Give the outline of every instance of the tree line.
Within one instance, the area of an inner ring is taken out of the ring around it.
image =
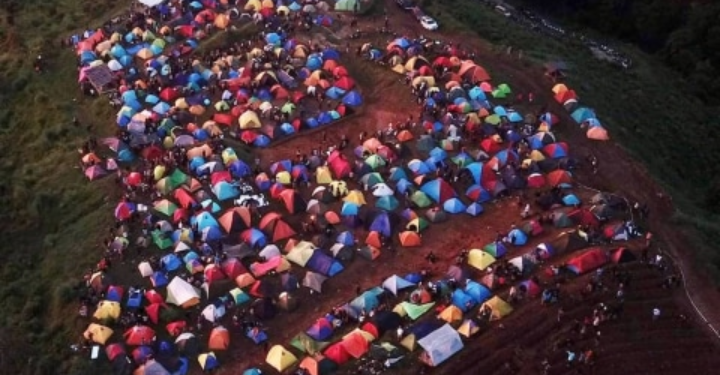
[[[655,55],[680,74],[691,84],[697,97],[708,105],[715,106],[720,105],[720,24],[717,20],[720,15],[720,1],[643,0],[520,0],[529,8],[561,19],[575,26],[593,29],[605,35],[617,38],[635,44],[645,51]]]

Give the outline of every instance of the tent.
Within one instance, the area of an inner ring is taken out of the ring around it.
[[[411,283],[408,281],[396,275],[394,275],[389,277],[382,283],[382,287],[386,290],[397,296],[398,292],[403,289],[409,288],[414,286],[415,284]]]
[[[458,352],[464,347],[460,336],[457,331],[447,324],[434,331],[421,339],[418,340],[418,344],[425,350],[424,361],[429,365],[434,367],[439,365]]]
[[[490,309],[491,313],[490,320],[498,320],[510,314],[513,310],[512,306],[498,296],[494,296],[489,300],[482,305],[481,309]]]
[[[198,304],[200,301],[200,292],[185,280],[177,276],[172,279],[172,280],[167,287],[167,302],[184,308],[188,308]]]
[[[468,255],[468,264],[480,270],[484,270],[494,263],[497,260],[491,255],[483,251],[476,249],[471,249]]]
[[[628,248],[622,247],[613,251],[611,255],[611,259],[615,264],[623,263],[632,262],[638,259]]]
[[[599,248],[593,248],[571,259],[567,265],[568,269],[577,274],[583,274],[591,271],[597,268],[601,267],[609,262],[608,257],[604,249]]]
[[[270,366],[276,369],[277,371],[282,372],[297,362],[297,359],[294,354],[286,349],[280,345],[274,345],[269,351],[266,358],[266,363]]]

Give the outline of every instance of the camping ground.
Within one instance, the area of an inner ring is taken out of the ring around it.
[[[68,363],[67,345],[83,327],[74,319],[76,309],[69,286],[81,270],[95,263],[100,233],[112,219],[107,215],[117,195],[109,181],[89,185],[76,167],[76,148],[89,132],[110,134],[113,125],[107,121],[112,115],[105,102],[82,99],[73,81],[75,65],[72,53],[51,47],[57,44],[56,36],[72,32],[76,26],[88,20],[108,18],[111,2],[94,3],[92,16],[83,13],[84,3],[68,2],[61,7],[46,3],[35,8],[22,5],[14,11],[13,24],[1,28],[6,52],[2,56],[3,84],[12,89],[3,99],[10,105],[2,109],[3,223],[2,279],[8,281],[2,288],[2,362],[19,373],[51,373],[58,363]],[[479,28],[479,35],[502,45],[504,39],[537,47],[525,49],[530,61],[517,61],[496,52],[485,42],[473,40],[487,69],[518,87],[526,87],[544,101],[550,86],[531,59],[544,59],[551,50],[574,63],[576,71],[571,78],[585,99],[605,118],[614,137],[647,166],[649,171],[664,183],[675,204],[656,197],[663,190],[619,146],[612,144],[591,145],[577,131],[560,131],[576,150],[592,152],[602,160],[598,176],[580,173],[581,182],[598,189],[621,192],[651,205],[651,227],[669,251],[675,247],[688,267],[696,262],[690,251],[705,246],[701,232],[713,229],[700,215],[691,215],[695,184],[701,177],[689,174],[682,182],[674,179],[682,150],[695,149],[699,153],[709,152],[702,147],[702,132],[674,129],[685,124],[701,126],[703,122],[687,116],[700,116],[705,111],[684,92],[678,81],[674,99],[665,98],[654,77],[659,74],[671,78],[670,74],[639,56],[640,66],[631,79],[568,47],[558,48],[549,41],[538,41],[518,31],[499,36]],[[709,364],[700,349],[691,354],[673,346],[677,333],[674,324],[658,327],[652,336],[642,333],[648,329],[640,321],[608,329],[617,346],[607,349],[617,365],[638,366],[654,359],[620,344],[629,340],[618,332],[628,332],[637,344],[653,336],[655,350],[668,358],[674,355],[686,357],[699,372]],[[553,318],[548,311],[534,316],[531,311],[540,307],[529,305],[504,322],[509,330],[478,341],[482,347],[499,348],[477,365],[500,371],[512,349],[503,345],[525,329],[542,338],[549,329],[531,319]],[[407,96],[406,89],[384,70],[358,65],[358,82],[375,82],[361,116],[376,116],[377,121],[387,122],[400,107],[383,107],[385,95]],[[648,289],[638,301],[638,317],[645,313],[646,307],[661,302],[670,310],[692,314],[679,290],[670,295],[653,285],[659,282],[652,273],[640,270]],[[457,11],[433,6],[447,29],[440,35],[450,39],[465,35]],[[469,2],[460,2],[480,18],[463,21],[501,28],[498,16],[486,15]],[[394,22],[418,33],[417,25],[388,2],[387,8]],[[48,72],[38,76],[32,72],[32,55],[42,52],[49,65]],[[461,372],[472,363],[466,349],[446,371]],[[710,346],[696,327],[683,332],[696,347]],[[693,292],[702,298],[705,281],[687,268]],[[290,155],[303,139],[303,135],[276,148],[277,155]],[[482,220],[508,224],[515,219],[489,212]],[[56,19],[58,7],[68,10],[56,24],[37,22],[44,17]],[[366,282],[372,284],[400,269],[387,268]],[[73,127],[70,120],[75,116],[94,128]],[[355,119],[337,126],[338,132],[364,121]],[[699,168],[713,159],[697,156]],[[532,351],[535,344],[528,337],[525,352]],[[689,137],[677,146],[676,133]],[[347,298],[352,291],[339,291],[337,298]],[[40,352],[33,348],[41,342],[48,346]],[[644,96],[632,96],[633,90],[643,90]],[[673,373],[670,364],[664,365],[664,373]],[[652,127],[651,123],[664,123],[668,126]],[[399,262],[409,269],[414,264]],[[698,246],[678,246],[690,242]]]

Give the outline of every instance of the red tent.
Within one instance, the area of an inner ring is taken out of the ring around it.
[[[121,344],[117,343],[113,343],[113,344],[108,345],[105,350],[107,356],[110,361],[114,361],[118,356],[126,354],[126,352],[124,348]]]
[[[177,336],[181,334],[185,328],[187,324],[186,321],[182,320],[178,320],[167,324],[166,327],[167,330],[171,336]]]
[[[341,342],[342,346],[348,354],[357,359],[362,357],[369,349],[369,344],[363,335],[359,332],[354,332],[345,337]]]
[[[163,297],[158,292],[153,289],[150,289],[145,292],[144,297],[151,303],[156,303],[163,304],[165,303]]]
[[[239,259],[235,258],[231,258],[223,262],[221,267],[224,273],[230,278],[234,279],[240,275],[248,272],[245,266],[241,263]]]
[[[347,76],[344,76],[335,82],[335,86],[341,89],[346,91],[350,90],[355,87],[355,83],[353,79]]]
[[[147,345],[152,343],[155,336],[155,331],[150,327],[141,325],[137,325],[129,329],[124,333],[124,337],[128,345],[137,346],[143,345]]]
[[[568,269],[577,274],[583,274],[591,271],[597,268],[601,267],[609,262],[609,260],[604,250],[600,248],[594,248],[575,257],[568,262]]]
[[[226,275],[223,273],[221,268],[213,264],[206,266],[204,271],[204,275],[205,279],[209,284],[219,280],[226,279]]]
[[[151,303],[151,304],[145,307],[146,314],[153,323],[156,324],[158,323],[159,319],[160,310],[162,306],[162,304],[158,303]]]
[[[350,355],[344,347],[341,342],[336,342],[327,348],[324,353],[325,357],[329,359],[339,365],[343,365],[350,360]]]
[[[196,203],[195,199],[184,189],[176,189],[174,192],[174,198],[177,200],[181,207],[186,209],[191,207],[195,205]]]
[[[600,224],[599,221],[595,215],[587,209],[581,208],[582,209],[577,209],[571,212],[567,215],[572,221],[578,225],[597,227]]]

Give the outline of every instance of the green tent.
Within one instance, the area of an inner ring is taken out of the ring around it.
[[[189,177],[179,169],[177,167],[169,177],[170,187],[171,185],[173,190],[188,182],[189,181]]]
[[[320,341],[320,342],[314,340],[305,333],[301,332],[290,340],[290,345],[300,351],[309,355],[312,355],[321,351],[330,344],[329,343]]]
[[[416,320],[430,310],[435,304],[434,302],[426,303],[427,304],[418,305],[407,302],[402,302],[400,305],[410,319]]]
[[[376,154],[372,154],[365,159],[365,163],[369,166],[374,170],[376,170],[381,167],[386,165],[386,163],[384,159],[380,156]]]
[[[162,250],[172,247],[173,243],[172,239],[169,237],[163,232],[159,230],[156,230],[152,232],[152,238],[154,243]]]
[[[411,197],[411,201],[416,205],[421,208],[425,208],[430,206],[431,204],[432,206],[432,202],[430,199],[426,194],[419,190],[418,190],[413,193]]]
[[[359,1],[361,0],[337,0],[335,4],[335,10],[338,11],[354,11],[359,10],[360,6]]]

